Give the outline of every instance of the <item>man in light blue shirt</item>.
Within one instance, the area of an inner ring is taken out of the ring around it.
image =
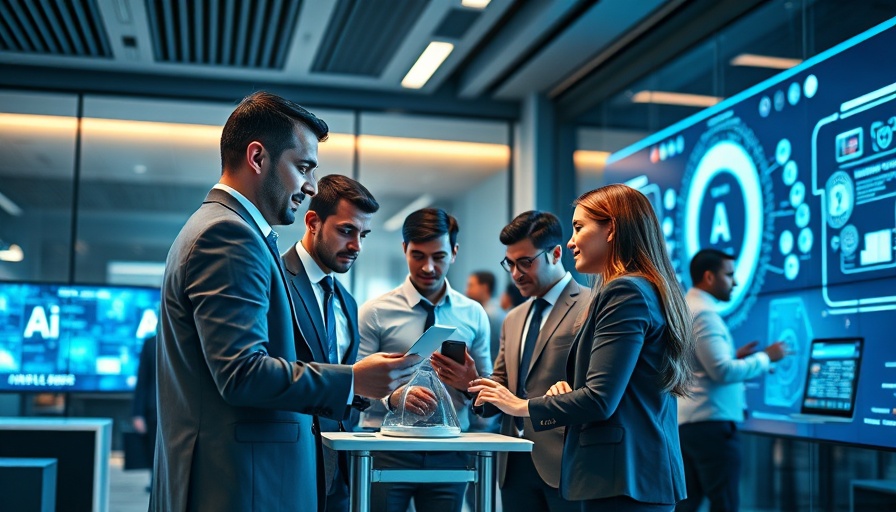
[[[383,351],[404,353],[429,326],[436,324],[457,327],[452,339],[466,343],[465,364],[461,365],[438,353],[433,355],[432,365],[448,390],[464,431],[469,425],[469,399],[465,391],[470,381],[481,375],[488,375],[492,372],[489,323],[487,315],[481,305],[451,288],[446,278],[447,271],[456,258],[458,247],[456,242],[458,227],[456,220],[442,209],[426,208],[412,213],[406,218],[403,227],[403,248],[409,268],[409,276],[399,287],[362,305],[359,314],[360,347],[358,357],[362,358],[370,354]],[[466,484],[377,483],[372,486],[371,501],[373,511],[405,512],[412,497],[417,511],[438,512],[461,512]],[[464,468],[468,466],[468,456],[455,452],[391,452],[374,454],[374,466],[378,468],[418,469],[423,468]],[[375,403],[361,415],[362,428],[375,429],[380,428],[388,406],[393,409],[402,392],[395,392],[382,403]]]
[[[743,382],[769,372],[770,363],[782,359],[785,354],[784,344],[780,341],[770,344],[761,351],[754,351],[759,342],[753,341],[735,351],[733,338],[718,311],[718,303],[729,301],[734,287],[735,257],[714,249],[703,249],[694,256],[689,267],[693,286],[686,295],[686,300],[691,311],[696,342],[695,383],[691,389],[692,397],[678,400],[678,420],[688,497],[677,505],[676,511],[697,511],[704,497],[709,498],[711,511],[736,511],[738,507],[738,487],[740,468],[740,449],[735,424],[744,420],[745,399]]]

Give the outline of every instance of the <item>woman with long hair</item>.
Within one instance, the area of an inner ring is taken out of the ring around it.
[[[582,511],[671,511],[685,496],[685,483],[678,435],[676,397],[685,395],[690,378],[690,363],[694,345],[689,312],[665,248],[663,236],[652,206],[643,194],[625,185],[609,185],[583,194],[574,202],[573,233],[567,247],[572,251],[577,271],[598,276],[589,312],[570,350],[566,380],[555,384],[546,396],[523,400],[493,381],[484,378],[473,381],[469,391],[478,394],[475,404],[492,403],[508,415],[530,417],[535,430],[567,427],[562,459],[560,491],[565,500],[582,500]]]

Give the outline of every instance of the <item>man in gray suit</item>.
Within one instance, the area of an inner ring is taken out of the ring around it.
[[[500,240],[506,247],[506,255],[502,263],[523,295],[533,299],[509,311],[503,323],[500,345],[492,378],[522,398],[543,396],[553,384],[566,378],[566,365],[570,347],[576,335],[576,321],[587,305],[586,289],[580,286],[565,269],[561,261],[562,249],[562,231],[559,220],[550,212],[528,211],[518,216],[501,231]],[[534,444],[532,453],[498,453],[498,481],[505,510],[548,510],[555,512],[579,510],[579,503],[564,500],[558,492],[564,432],[560,429],[535,432],[529,418],[517,418],[504,415],[501,427],[501,434],[532,440]],[[473,410],[488,416],[500,412],[491,404]]]
[[[349,367],[299,362],[312,360],[309,347],[299,335],[271,224],[291,224],[304,197],[315,193],[318,142],[327,138],[328,125],[297,104],[261,91],[244,99],[226,122],[221,137],[222,176],[199,209],[189,219],[170,248],[163,280],[157,366],[159,429],[150,510],[167,512],[202,510],[227,511],[317,510],[321,479],[311,414],[343,419],[353,393],[380,398],[408,380],[416,359],[378,353]]]
[[[363,241],[369,233],[372,219],[379,206],[372,194],[359,182],[343,175],[331,174],[321,178],[318,183],[318,193],[312,198],[304,219],[306,230],[302,239],[282,255],[299,326],[313,354],[311,362],[341,364],[355,362],[359,347],[358,318],[358,305],[348,290],[333,275],[347,273],[361,252]],[[347,512],[349,507],[348,470],[345,452],[337,453],[324,446],[323,457],[327,488],[326,511],[331,512]],[[326,418],[319,418],[321,432],[346,431],[343,422]],[[357,400],[357,408],[365,408],[370,404]]]

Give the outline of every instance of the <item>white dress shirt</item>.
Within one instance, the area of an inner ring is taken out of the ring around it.
[[[740,422],[744,420],[745,390],[743,382],[763,374],[768,370],[770,362],[768,355],[763,350],[741,359],[737,359],[734,342],[726,324],[718,312],[719,301],[703,290],[692,288],[687,292],[686,299],[693,321],[693,330],[696,341],[696,358],[694,370],[695,384],[691,387],[692,397],[678,399],[678,424],[706,421],[729,421]]]

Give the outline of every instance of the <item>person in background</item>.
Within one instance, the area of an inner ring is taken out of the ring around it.
[[[318,192],[312,198],[304,219],[306,230],[302,239],[284,253],[282,257],[299,327],[314,357],[309,362],[337,364],[350,364],[356,360],[359,344],[357,303],[345,287],[335,279],[334,274],[346,274],[360,255],[363,242],[369,233],[373,215],[380,207],[373,196],[362,184],[346,176],[331,174],[318,180]],[[327,492],[326,511],[331,512],[347,512],[349,507],[348,470],[345,452],[337,452],[322,446]],[[346,430],[343,422],[322,417],[318,419],[321,432],[337,432]],[[358,408],[366,406],[367,402],[356,399],[353,403]]]
[[[740,447],[736,424],[744,420],[745,398],[744,381],[768,373],[771,363],[781,360],[785,355],[785,345],[779,341],[766,346],[763,350],[756,351],[757,341],[750,342],[735,351],[734,341],[726,324],[717,311],[719,303],[730,301],[732,291],[737,284],[735,278],[735,257],[715,249],[703,249],[696,253],[690,263],[690,274],[693,285],[687,292],[686,298],[693,320],[693,330],[696,341],[695,381],[690,390],[692,396],[678,401],[678,419],[688,498],[677,505],[676,511],[697,511],[704,499],[708,498],[711,512],[735,512],[739,509]]]
[[[666,249],[663,234],[649,200],[640,192],[626,185],[610,185],[585,193],[575,201],[572,236],[567,246],[572,251],[577,271],[598,276],[586,319],[572,346],[565,380],[554,383],[545,397],[519,398],[493,380],[478,378],[468,390],[478,394],[476,404],[492,403],[508,415],[529,417],[536,432],[566,426],[560,483],[561,496],[569,500],[580,500],[582,511],[671,511],[686,494],[677,424],[676,397],[687,393],[694,342],[688,310]]]
[[[156,362],[156,336],[154,335],[145,340],[141,349],[137,373],[137,378],[132,405],[132,424],[136,432],[141,435],[144,451],[145,460],[153,461],[156,443],[157,425]],[[152,480],[150,474],[150,483],[146,489],[150,493]]]
[[[312,415],[344,419],[354,394],[380,399],[408,380],[419,357],[378,353],[351,366],[301,362],[314,359],[299,331],[272,225],[291,225],[304,197],[315,195],[318,143],[327,138],[328,125],[301,106],[275,95],[259,91],[245,98],[228,118],[221,135],[222,176],[199,208],[187,221],[170,248],[163,277],[156,374],[159,409],[159,431],[149,509],[155,512],[210,510],[218,512],[258,510],[316,510],[325,498],[317,432],[312,429]]]
[[[484,270],[480,270],[472,273],[468,278],[466,292],[466,296],[480,303],[484,308],[489,319],[491,336],[490,345],[492,360],[497,355],[500,341],[500,332],[501,326],[506,315],[506,311],[502,309],[498,301],[494,298],[496,286],[496,280],[495,276],[492,272]]]
[[[458,252],[457,236],[459,229],[456,219],[442,209],[426,208],[411,213],[405,220],[402,229],[403,249],[410,273],[402,285],[361,305],[359,327],[361,339],[360,357],[379,351],[405,352],[423,332],[436,323],[457,328],[451,339],[466,343],[465,361],[463,365],[438,353],[432,355],[431,364],[450,395],[463,431],[469,427],[469,399],[466,394],[468,384],[479,375],[489,375],[493,369],[489,350],[489,320],[481,305],[456,291],[449,285],[446,275]],[[412,499],[419,512],[461,512],[466,483],[373,483],[371,495],[372,510],[383,512],[406,512]],[[469,456],[460,452],[374,452],[374,467],[411,470],[424,468],[462,469],[470,466]],[[379,429],[385,416],[387,407],[391,410],[397,407],[402,392],[400,387],[381,404],[375,403],[361,415],[361,428]],[[414,406],[434,407],[434,397],[414,394],[413,399],[423,402]],[[411,388],[409,395],[421,390],[431,393],[423,388]]]
[[[508,311],[518,306],[526,301],[526,297],[522,295],[517,287],[514,283],[510,283],[505,288],[499,300],[500,307],[504,310]]]
[[[534,299],[510,311],[503,324],[500,347],[491,379],[511,390],[520,398],[543,396],[555,382],[565,379],[569,350],[577,331],[577,320],[588,304],[586,289],[580,286],[565,269],[562,260],[562,230],[559,219],[549,212],[529,211],[519,215],[501,231],[500,240],[507,248],[502,264],[523,296]],[[561,498],[559,489],[564,433],[559,429],[536,432],[528,419],[503,415],[501,433],[508,436],[526,438],[534,443],[532,452],[497,453],[497,475],[504,507],[508,510],[538,510],[561,512],[578,510],[580,504]],[[473,409],[487,416],[500,413],[493,405]]]

